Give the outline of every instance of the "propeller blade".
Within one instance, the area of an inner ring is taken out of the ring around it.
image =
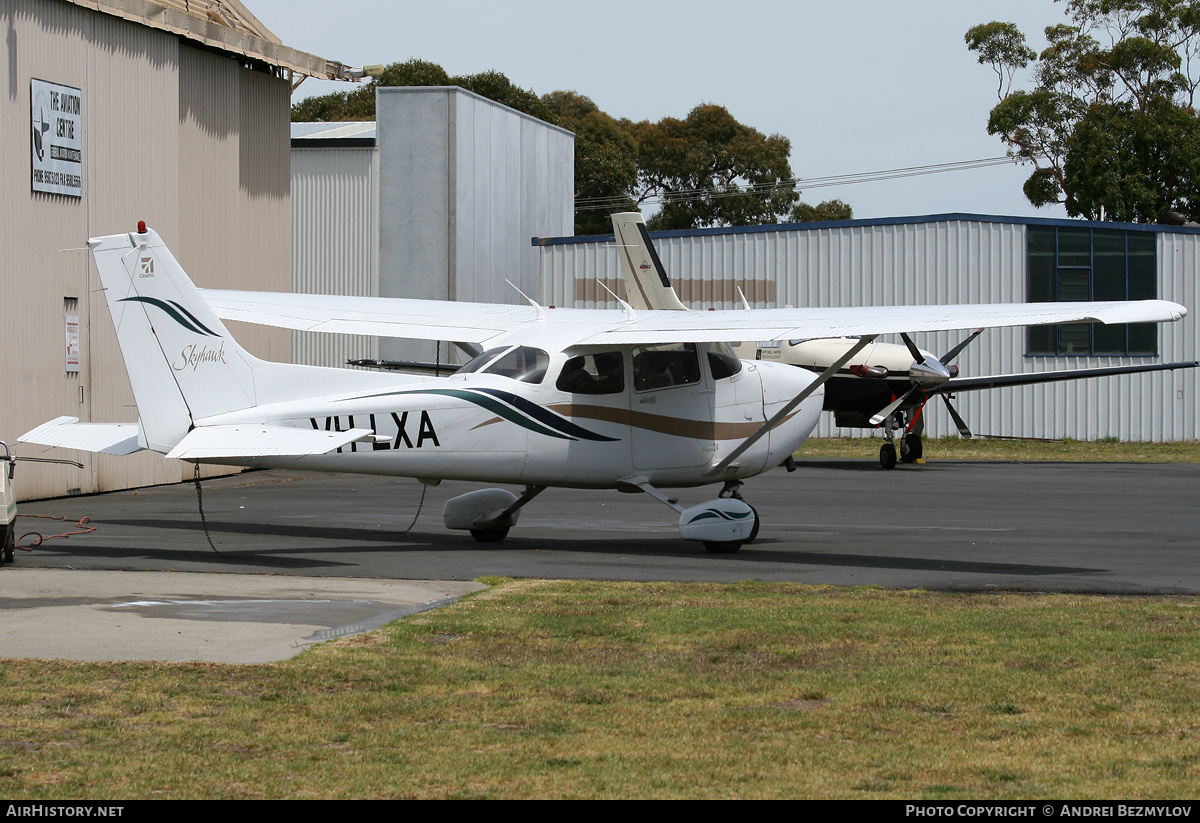
[[[957,357],[965,348],[968,345],[978,337],[985,330],[981,328],[977,330],[955,346],[948,352],[940,358],[942,363],[948,363]]]
[[[941,396],[961,436],[965,439],[972,439],[973,435],[965,422],[953,406],[949,398],[946,394],[942,394]]]
[[[925,361],[925,355],[923,355],[912,340],[907,333],[900,333],[901,338],[907,347],[915,363],[921,363]]]
[[[878,426],[892,414],[913,392],[918,389],[915,385],[906,392],[880,411],[871,417],[869,421],[873,426]]]

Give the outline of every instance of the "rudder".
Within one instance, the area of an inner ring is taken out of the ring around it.
[[[147,448],[168,452],[190,431],[194,420],[255,405],[254,371],[262,362],[242,349],[210,308],[159,236],[139,223],[139,232],[94,238],[88,242],[100,276],[136,402]]]

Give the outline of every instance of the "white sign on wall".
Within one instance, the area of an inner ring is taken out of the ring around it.
[[[32,191],[82,197],[82,97],[80,89],[51,83],[31,78],[31,143]]]
[[[66,343],[66,373],[79,373],[80,359],[79,316],[67,315],[65,319]]]

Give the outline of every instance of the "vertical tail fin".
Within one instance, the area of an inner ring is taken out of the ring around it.
[[[139,224],[139,232],[90,239],[89,244],[100,276],[134,394],[147,446],[157,451],[168,452],[189,431],[194,420],[255,405],[254,371],[262,362],[242,350],[200,294],[158,235]]]
[[[636,309],[682,310],[686,308],[678,298],[648,235],[643,216],[638,212],[617,213],[611,216],[629,303]]]

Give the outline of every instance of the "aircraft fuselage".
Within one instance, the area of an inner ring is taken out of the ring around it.
[[[638,364],[662,347],[612,347],[603,351],[580,349],[546,355],[536,383],[487,371],[504,358],[497,356],[481,370],[421,381],[380,374],[377,389],[256,407],[197,421],[201,425],[260,423],[333,431],[370,429],[374,442],[354,442],[327,454],[299,457],[270,456],[220,461],[228,464],[516,484],[615,489],[623,478],[644,474],[654,486],[686,487],[751,476],[785,461],[814,428],[822,403],[819,390],[719,476],[709,474],[710,469],[816,378],[813,374],[783,364],[742,362],[737,373],[715,376],[707,345],[689,346],[695,359],[689,370],[670,385],[657,384]],[[593,383],[576,392],[558,387],[568,381],[567,369],[580,357],[620,358],[619,380],[607,386],[585,373]]]

